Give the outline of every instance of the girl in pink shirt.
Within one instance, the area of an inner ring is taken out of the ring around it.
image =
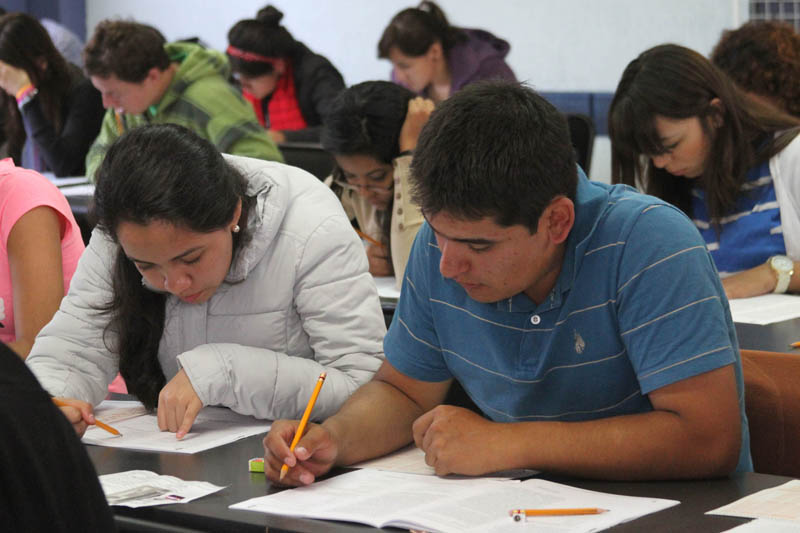
[[[37,333],[52,318],[68,288],[84,246],[79,229],[66,199],[56,187],[37,172],[16,167],[11,158],[0,160],[0,324],[0,341],[6,343],[23,358],[27,357]]]

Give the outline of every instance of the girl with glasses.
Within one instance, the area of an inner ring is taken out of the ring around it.
[[[323,128],[321,140],[324,148],[334,156],[336,167],[329,181],[339,196],[346,211],[365,237],[370,273],[376,276],[395,276],[400,284],[413,240],[424,219],[412,199],[409,181],[409,168],[420,131],[433,109],[433,101],[416,96],[406,88],[388,82],[372,81],[356,85],[342,92],[333,103]]]

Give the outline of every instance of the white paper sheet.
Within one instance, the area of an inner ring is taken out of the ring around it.
[[[739,533],[800,533],[800,524],[776,520],[764,519],[757,519],[728,530],[724,533],[732,532]]]
[[[85,176],[65,177],[56,177],[54,173],[50,172],[42,172],[42,175],[58,187],[61,187],[79,184],[87,184],[89,180]]]
[[[83,184],[77,185],[63,186],[59,188],[63,195],[68,198],[72,196],[93,196],[95,188],[94,184]]]
[[[800,296],[781,294],[767,294],[761,296],[729,300],[731,312],[734,322],[751,324],[764,325],[800,317]]]
[[[378,277],[373,277],[377,288],[379,297],[382,303],[397,303],[400,296],[400,291],[396,286],[396,280],[394,276],[380,276]]]
[[[435,471],[433,467],[429,466],[425,463],[425,456],[424,452],[413,444],[384,456],[359,463],[351,466],[354,468],[370,468],[380,470],[413,474],[435,476]],[[527,469],[519,469],[493,473],[483,477],[507,479],[527,477],[537,474],[539,471]]]
[[[800,480],[793,480],[784,484],[752,494],[726,505],[708,512],[705,514],[735,516],[749,518],[764,518],[791,521],[800,526]]]
[[[98,476],[109,505],[118,505],[134,508],[168,504],[185,503],[218,491],[224,488],[210,483],[197,481],[185,481],[175,477],[156,474],[155,472],[140,470],[129,471]]]
[[[84,443],[112,447],[140,450],[192,454],[229,443],[249,436],[267,432],[270,427],[270,422],[238,414],[226,408],[214,407],[205,407],[198,416],[190,432],[183,439],[178,440],[174,433],[159,431],[156,413],[148,414],[139,402],[104,401],[95,410],[96,418],[112,426],[123,434],[115,436],[95,426],[90,426],[82,439]]]
[[[379,527],[392,526],[446,533],[492,533],[528,531],[539,533],[587,533],[600,530],[678,504],[672,500],[620,496],[579,489],[543,480],[513,481],[489,479],[451,479],[366,469],[361,469],[306,486],[248,500],[231,506],[231,508],[283,515],[357,522]],[[600,507],[609,512],[593,515],[529,518],[524,524],[513,521],[508,512],[516,508],[549,508]]]

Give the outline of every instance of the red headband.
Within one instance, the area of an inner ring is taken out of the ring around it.
[[[244,60],[244,61],[268,63],[272,64],[281,58],[264,56],[256,53],[242,50],[231,45],[229,45],[226,50],[227,54],[234,57]]]

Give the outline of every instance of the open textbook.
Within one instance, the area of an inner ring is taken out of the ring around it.
[[[248,500],[231,506],[235,509],[309,518],[357,522],[380,528],[390,526],[444,533],[484,533],[519,532],[521,528],[538,533],[587,533],[601,530],[680,503],[674,500],[621,496],[579,489],[540,479],[513,481],[482,478],[454,479],[367,469],[359,469],[306,486]],[[595,507],[609,510],[601,514],[574,516],[529,517],[523,527],[509,516],[509,510],[520,508],[562,508]]]
[[[140,450],[192,454],[268,431],[270,427],[270,422],[239,414],[226,408],[216,407],[204,407],[198,415],[189,433],[179,441],[173,433],[159,431],[156,412],[148,413],[139,401],[104,401],[95,410],[96,418],[120,431],[123,436],[116,436],[96,426],[89,426],[82,439],[84,443],[112,447]]]

